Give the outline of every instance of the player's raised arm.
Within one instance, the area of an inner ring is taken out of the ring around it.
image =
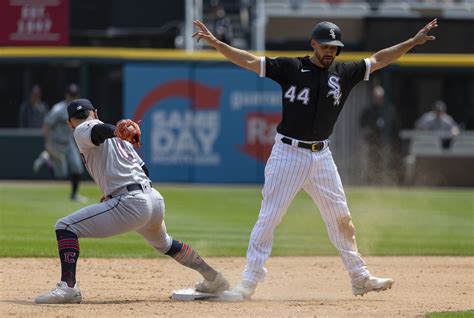
[[[260,57],[243,50],[235,48],[223,42],[218,40],[207,28],[201,21],[197,20],[192,22],[201,30],[194,33],[192,38],[196,38],[198,42],[203,39],[206,43],[214,48],[231,62],[241,67],[254,72],[260,75]]]
[[[426,25],[413,37],[403,42],[388,48],[379,51],[373,55],[369,58],[371,63],[371,73],[392,63],[402,56],[414,47],[418,45],[423,44],[429,41],[435,40],[435,36],[428,35],[429,31],[437,27],[438,27],[437,20],[438,19],[434,19]]]

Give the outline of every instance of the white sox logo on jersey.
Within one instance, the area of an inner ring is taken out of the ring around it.
[[[342,94],[339,83],[340,77],[335,75],[331,75],[328,80],[328,85],[330,88],[329,93],[328,91],[327,97],[331,96],[332,94],[334,101],[333,105],[337,107],[340,103],[340,100],[342,96]]]
[[[335,39],[336,39],[335,29],[334,31],[334,29],[330,29],[329,33],[332,38]]]

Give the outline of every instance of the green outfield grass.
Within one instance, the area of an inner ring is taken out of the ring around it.
[[[470,311],[454,312],[442,312],[432,313],[425,315],[425,318],[470,318],[474,317],[474,310],[468,310]]]
[[[358,245],[362,255],[474,255],[474,190],[437,189],[353,188],[348,187],[347,192],[349,205],[357,231]],[[169,233],[174,238],[190,242],[204,256],[245,256],[249,235],[257,217],[261,198],[261,186],[242,187],[212,186],[156,186],[166,199],[166,221]],[[0,187],[0,257],[19,257],[32,256],[51,257],[57,255],[54,228],[55,221],[85,205],[69,202],[68,197],[69,186],[65,183],[36,183],[26,184],[1,182]],[[275,235],[273,255],[336,255],[336,251],[329,241],[321,216],[309,197],[303,191],[296,198]],[[156,257],[157,253],[135,232],[105,239],[81,239],[81,257]],[[100,194],[96,185],[88,184],[81,187],[81,193],[89,198],[91,204],[99,199]]]

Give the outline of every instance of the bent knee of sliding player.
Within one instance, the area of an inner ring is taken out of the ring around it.
[[[143,230],[143,229],[136,231],[140,234],[147,240],[149,244],[157,250],[162,253],[166,253],[170,248],[172,243],[172,238],[161,228],[161,229],[150,230],[152,229]]]

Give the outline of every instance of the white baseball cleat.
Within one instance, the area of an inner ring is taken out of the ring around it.
[[[224,291],[229,289],[230,285],[228,281],[223,277],[222,273],[218,273],[214,281],[210,281],[204,280],[195,284],[195,290],[199,292],[207,293],[211,293],[218,294],[224,292]]]
[[[34,173],[38,173],[41,167],[49,161],[50,159],[49,153],[45,150],[43,150],[33,164],[33,169]]]
[[[232,290],[232,291],[240,293],[244,299],[250,299],[253,294],[254,294],[257,284],[251,282],[246,280],[243,280],[237,284]]]
[[[56,285],[58,286],[52,290],[48,294],[41,295],[35,298],[35,303],[40,304],[59,304],[76,303],[80,303],[82,300],[81,292],[77,284],[72,288],[68,286],[66,282],[62,281]]]
[[[362,296],[367,293],[372,291],[376,291],[378,292],[386,290],[391,288],[394,282],[391,278],[378,278],[373,276],[369,276],[364,280],[357,284],[353,284],[352,287],[353,294],[356,296]]]
[[[86,203],[88,202],[88,198],[80,195],[78,194],[75,195],[71,197],[71,201],[82,203]]]
[[[172,291],[171,299],[178,301],[216,301],[231,302],[235,302],[242,301],[242,295],[239,293],[227,290],[217,294],[215,293],[206,293],[197,291],[192,288],[183,289],[177,290]]]

